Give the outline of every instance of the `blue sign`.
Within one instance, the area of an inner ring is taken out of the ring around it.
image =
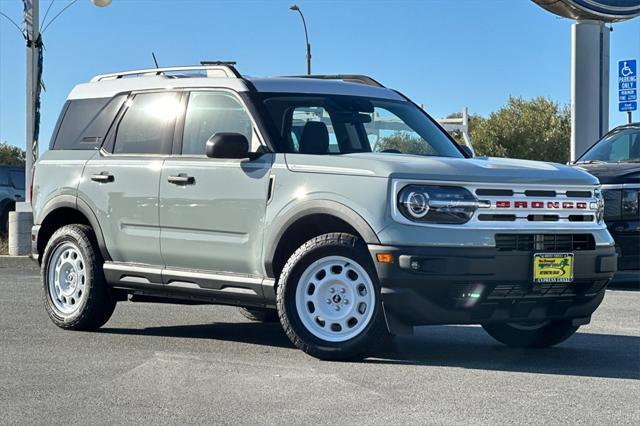
[[[627,60],[619,61],[618,66],[618,87],[619,109],[620,112],[631,111],[637,110],[637,85],[638,81],[637,70],[637,61],[635,60]]]

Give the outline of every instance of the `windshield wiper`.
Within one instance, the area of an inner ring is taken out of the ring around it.
[[[618,163],[640,163],[640,159],[631,159],[627,160],[620,160],[616,162]]]

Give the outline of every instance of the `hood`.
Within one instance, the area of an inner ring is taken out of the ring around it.
[[[592,164],[579,164],[575,167],[585,170],[590,173],[599,178],[601,184],[615,184],[636,183],[640,183],[640,163],[594,163]]]
[[[356,153],[332,156],[287,155],[287,163],[292,171],[317,172],[410,179],[494,183],[542,184],[557,185],[597,185],[599,180],[583,170],[559,164],[515,159],[478,157],[469,159],[440,157],[429,157],[414,155],[383,153]]]

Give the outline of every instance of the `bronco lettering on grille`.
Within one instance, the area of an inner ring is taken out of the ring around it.
[[[529,208],[534,209],[541,209],[545,208],[550,209],[587,209],[589,205],[585,202],[580,202],[566,201],[561,203],[557,201],[531,201],[530,203],[527,201],[515,201],[513,204],[513,208],[520,208],[525,209]],[[495,208],[511,208],[511,201],[495,201]]]

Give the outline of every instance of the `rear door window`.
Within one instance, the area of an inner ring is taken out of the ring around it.
[[[139,94],[125,102],[126,110],[118,125],[115,136],[114,154],[170,154],[174,127],[176,118],[182,110],[179,94],[174,92],[164,92],[160,93],[151,93]]]

